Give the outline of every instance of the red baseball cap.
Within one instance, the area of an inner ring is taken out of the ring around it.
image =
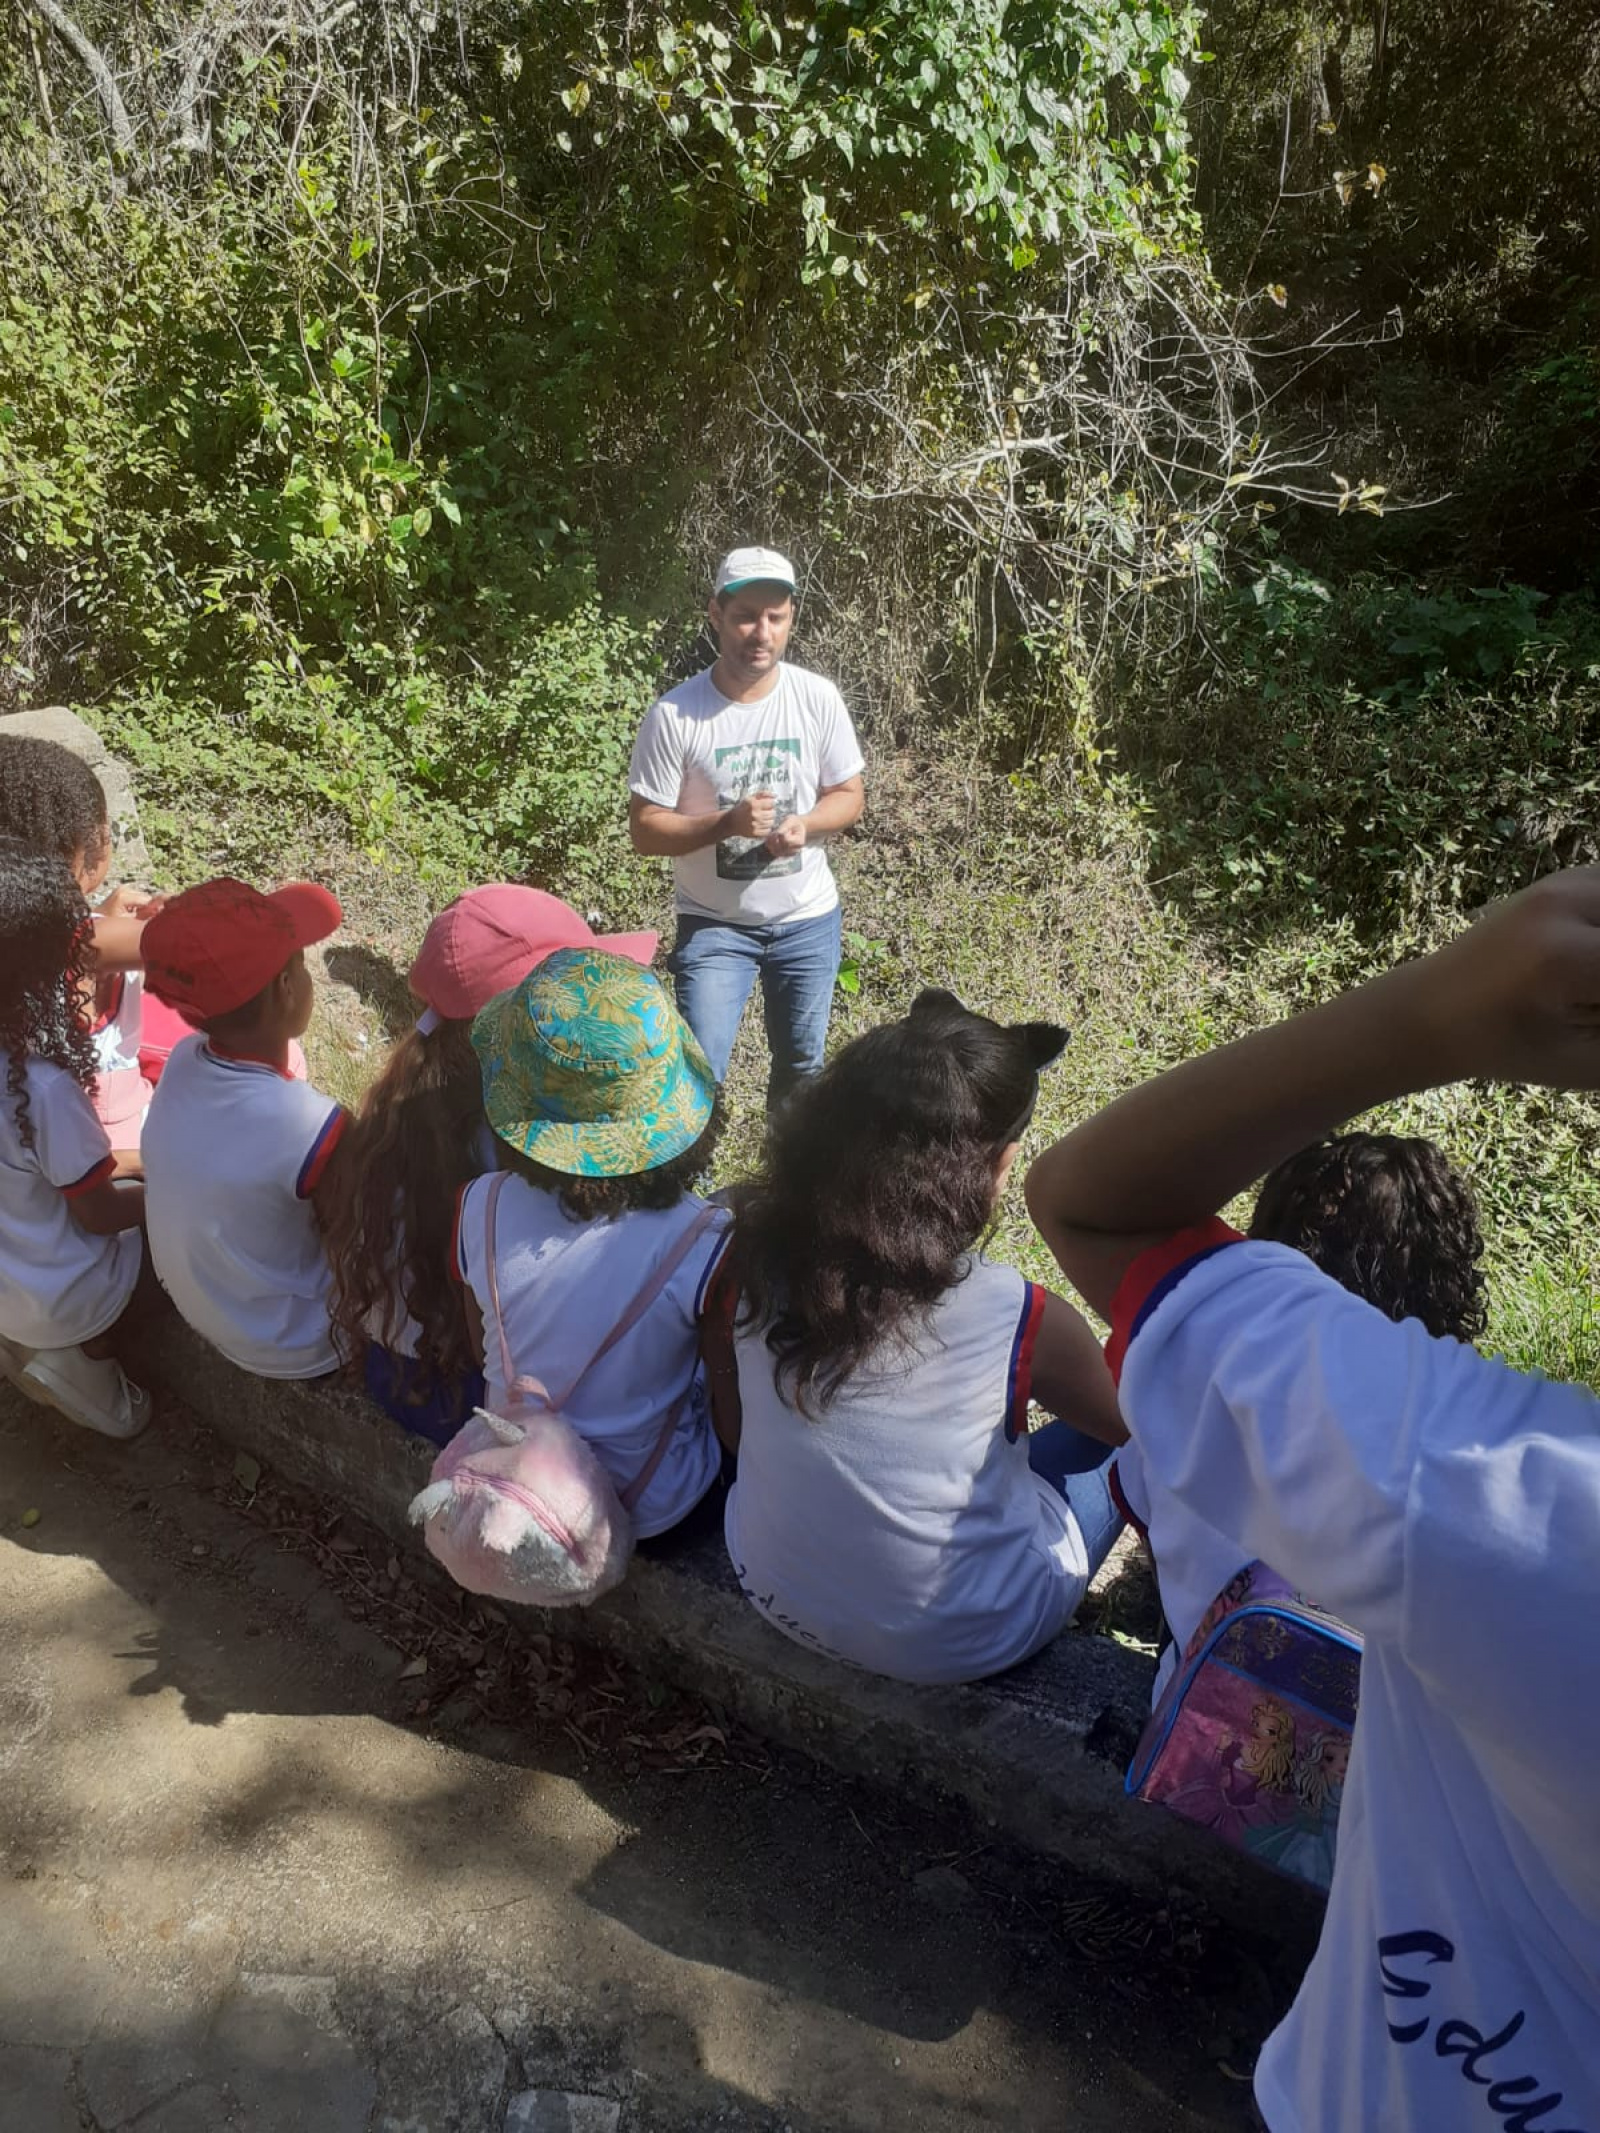
[[[498,884],[469,891],[445,908],[431,923],[409,974],[410,988],[427,1008],[418,1026],[427,1031],[439,1020],[470,1020],[496,995],[519,983],[537,963],[558,949],[599,946],[648,968],[659,941],[655,932],[597,936],[578,912],[556,896],[522,885]]]
[[[343,919],[338,900],[322,886],[297,882],[266,894],[237,879],[220,876],[172,897],[144,927],[142,949],[146,987],[157,998],[193,1021],[204,1022],[228,1013],[252,1000],[282,971],[296,951],[330,936]]]

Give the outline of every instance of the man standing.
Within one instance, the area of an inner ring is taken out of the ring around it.
[[[848,712],[833,683],[783,661],[794,618],[795,579],[791,563],[770,549],[733,549],[720,564],[707,616],[720,653],[714,665],[657,699],[639,731],[630,766],[630,835],[638,853],[674,859],[678,928],[672,959],[678,1006],[723,1081],[750,990],[759,974],[771,1060],[766,1102],[774,1109],[798,1079],[820,1071],[840,951],[839,895],[821,841],[853,825],[864,808],[863,760]]]

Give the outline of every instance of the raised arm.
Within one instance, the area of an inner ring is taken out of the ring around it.
[[[1030,1393],[1035,1402],[1085,1435],[1112,1447],[1126,1442],[1128,1434],[1119,1409],[1115,1385],[1097,1337],[1079,1312],[1065,1300],[1048,1291],[1033,1350]]]
[[[1552,877],[1491,910],[1449,945],[1300,1016],[1185,1063],[1129,1092],[1045,1152],[1028,1173],[1027,1203],[1039,1231],[1080,1294],[1105,1315],[1127,1265],[1148,1245],[1210,1216],[1285,1156],[1371,1106],[1427,1087],[1478,1077],[1578,1088],[1600,1087],[1600,868],[1582,868]]]

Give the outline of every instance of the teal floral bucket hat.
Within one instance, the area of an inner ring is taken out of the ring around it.
[[[545,1168],[577,1176],[626,1176],[658,1168],[693,1146],[710,1119],[717,1086],[710,1063],[657,978],[634,962],[599,948],[562,949],[544,958],[517,986],[490,999],[472,1023],[471,1040],[480,1062],[486,1115],[497,1136]]]

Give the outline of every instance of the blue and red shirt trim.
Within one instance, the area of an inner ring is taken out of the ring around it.
[[[1162,1301],[1174,1290],[1190,1270],[1226,1247],[1242,1240],[1242,1234],[1216,1216],[1173,1234],[1137,1256],[1125,1271],[1111,1307],[1111,1333],[1104,1350],[1114,1380],[1119,1384],[1129,1344]]]
[[[1125,1524],[1132,1528],[1144,1544],[1149,1545],[1149,1534],[1147,1524],[1135,1513],[1128,1499],[1120,1472],[1118,1459],[1113,1458],[1105,1470],[1105,1476],[1109,1493]]]
[[[59,1188],[64,1198],[71,1200],[90,1192],[113,1176],[115,1171],[115,1155],[108,1153],[100,1159],[80,1179]]]
[[[1047,1292],[1040,1284],[1028,1283],[1014,1338],[1008,1370],[1005,1434],[1007,1443],[1027,1435],[1034,1349],[1046,1302]]]
[[[295,1190],[296,1197],[303,1200],[313,1195],[325,1172],[329,1161],[349,1122],[349,1115],[342,1105],[336,1105],[329,1114],[301,1165],[296,1181]]]

